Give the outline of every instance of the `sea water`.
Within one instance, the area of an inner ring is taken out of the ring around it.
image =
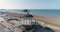
[[[49,17],[56,18],[60,18],[60,10],[56,9],[28,9],[30,10],[30,14],[36,15]],[[25,9],[7,9],[5,10],[0,10],[0,11],[7,12],[19,13],[20,15],[20,13],[24,14],[26,13],[22,11]]]

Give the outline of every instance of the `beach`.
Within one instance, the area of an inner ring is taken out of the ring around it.
[[[33,15],[34,17],[32,18],[43,22],[44,22],[52,24],[59,26],[60,26],[60,19],[58,19],[47,17],[43,16]],[[4,12],[4,14],[6,14],[10,16],[17,17],[23,16],[25,14],[20,14],[9,12]]]
[[[34,20],[39,21],[40,23],[40,21],[46,24],[46,26],[52,28],[52,29],[57,31],[58,32],[59,32],[60,28],[59,30],[60,26],[60,21],[59,23],[60,20],[58,19],[56,19],[48,17],[35,15],[32,16],[34,16],[33,19]],[[21,18],[19,17],[24,15],[25,14],[20,14],[9,12],[4,12],[4,14],[8,14],[7,15],[12,17]],[[44,25],[44,24],[43,23],[43,25]]]
[[[43,16],[33,15],[32,21],[33,20],[38,21],[38,23],[41,23],[39,24],[45,27],[48,27],[52,29],[57,32],[59,32],[60,30],[60,21],[59,23],[60,20],[58,19],[56,19],[48,17]],[[7,26],[5,27],[10,27],[11,29],[12,25],[13,27],[18,26],[19,26],[19,21],[21,20],[20,17],[25,15],[26,14],[21,14],[9,12],[4,12],[2,13],[7,15],[4,17],[10,16],[11,19],[19,19],[18,21],[14,20],[13,20],[9,22],[6,20],[9,18],[7,18],[2,17],[1,20],[2,18],[4,22],[3,25]],[[17,25],[13,26],[12,24],[15,23]],[[18,30],[16,28],[16,31],[15,32]],[[14,18],[12,18],[12,17],[13,17]],[[14,21],[15,21],[15,22],[14,23]],[[19,28],[19,30],[20,30],[20,29]]]

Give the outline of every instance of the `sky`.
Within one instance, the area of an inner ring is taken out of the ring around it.
[[[0,9],[60,9],[60,0],[0,0]]]

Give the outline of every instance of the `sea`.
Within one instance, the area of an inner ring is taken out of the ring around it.
[[[48,17],[60,19],[60,9],[28,9],[31,11],[29,13],[33,15],[43,16]],[[22,11],[24,11],[24,9],[0,9],[0,11],[5,12],[11,12],[20,14],[24,14],[26,13]]]

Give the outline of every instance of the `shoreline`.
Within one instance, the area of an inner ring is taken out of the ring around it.
[[[43,24],[44,27],[48,27],[50,28],[57,31],[57,32],[60,31],[60,26],[59,26],[60,22],[56,23],[57,21],[56,21],[57,19],[53,19],[48,17],[44,17],[44,16],[33,15],[34,17],[33,17],[33,21],[34,19],[39,22],[40,21],[40,22],[43,22],[43,23],[39,23],[40,25]],[[19,17],[24,15],[24,14],[17,14],[17,13],[12,13],[12,12],[3,12],[3,14],[7,14],[8,16],[15,17],[20,19]],[[10,27],[11,25],[10,25],[11,23],[10,22],[4,22],[7,27]],[[18,30],[20,31],[19,29],[16,30],[18,32]],[[6,24],[6,23],[8,23]],[[3,17],[4,18],[4,17]],[[5,20],[5,19],[4,20]],[[43,23],[44,23],[44,24]],[[8,25],[7,25],[8,24]],[[15,31],[15,30],[14,31]]]
[[[33,14],[34,17],[32,18],[40,21],[41,21],[52,24],[59,26],[60,26],[60,20],[58,19],[51,18],[42,16],[34,15]],[[3,13],[8,15],[12,17],[18,17],[19,19],[19,17],[24,15],[25,14],[20,14],[9,12],[3,12]]]

